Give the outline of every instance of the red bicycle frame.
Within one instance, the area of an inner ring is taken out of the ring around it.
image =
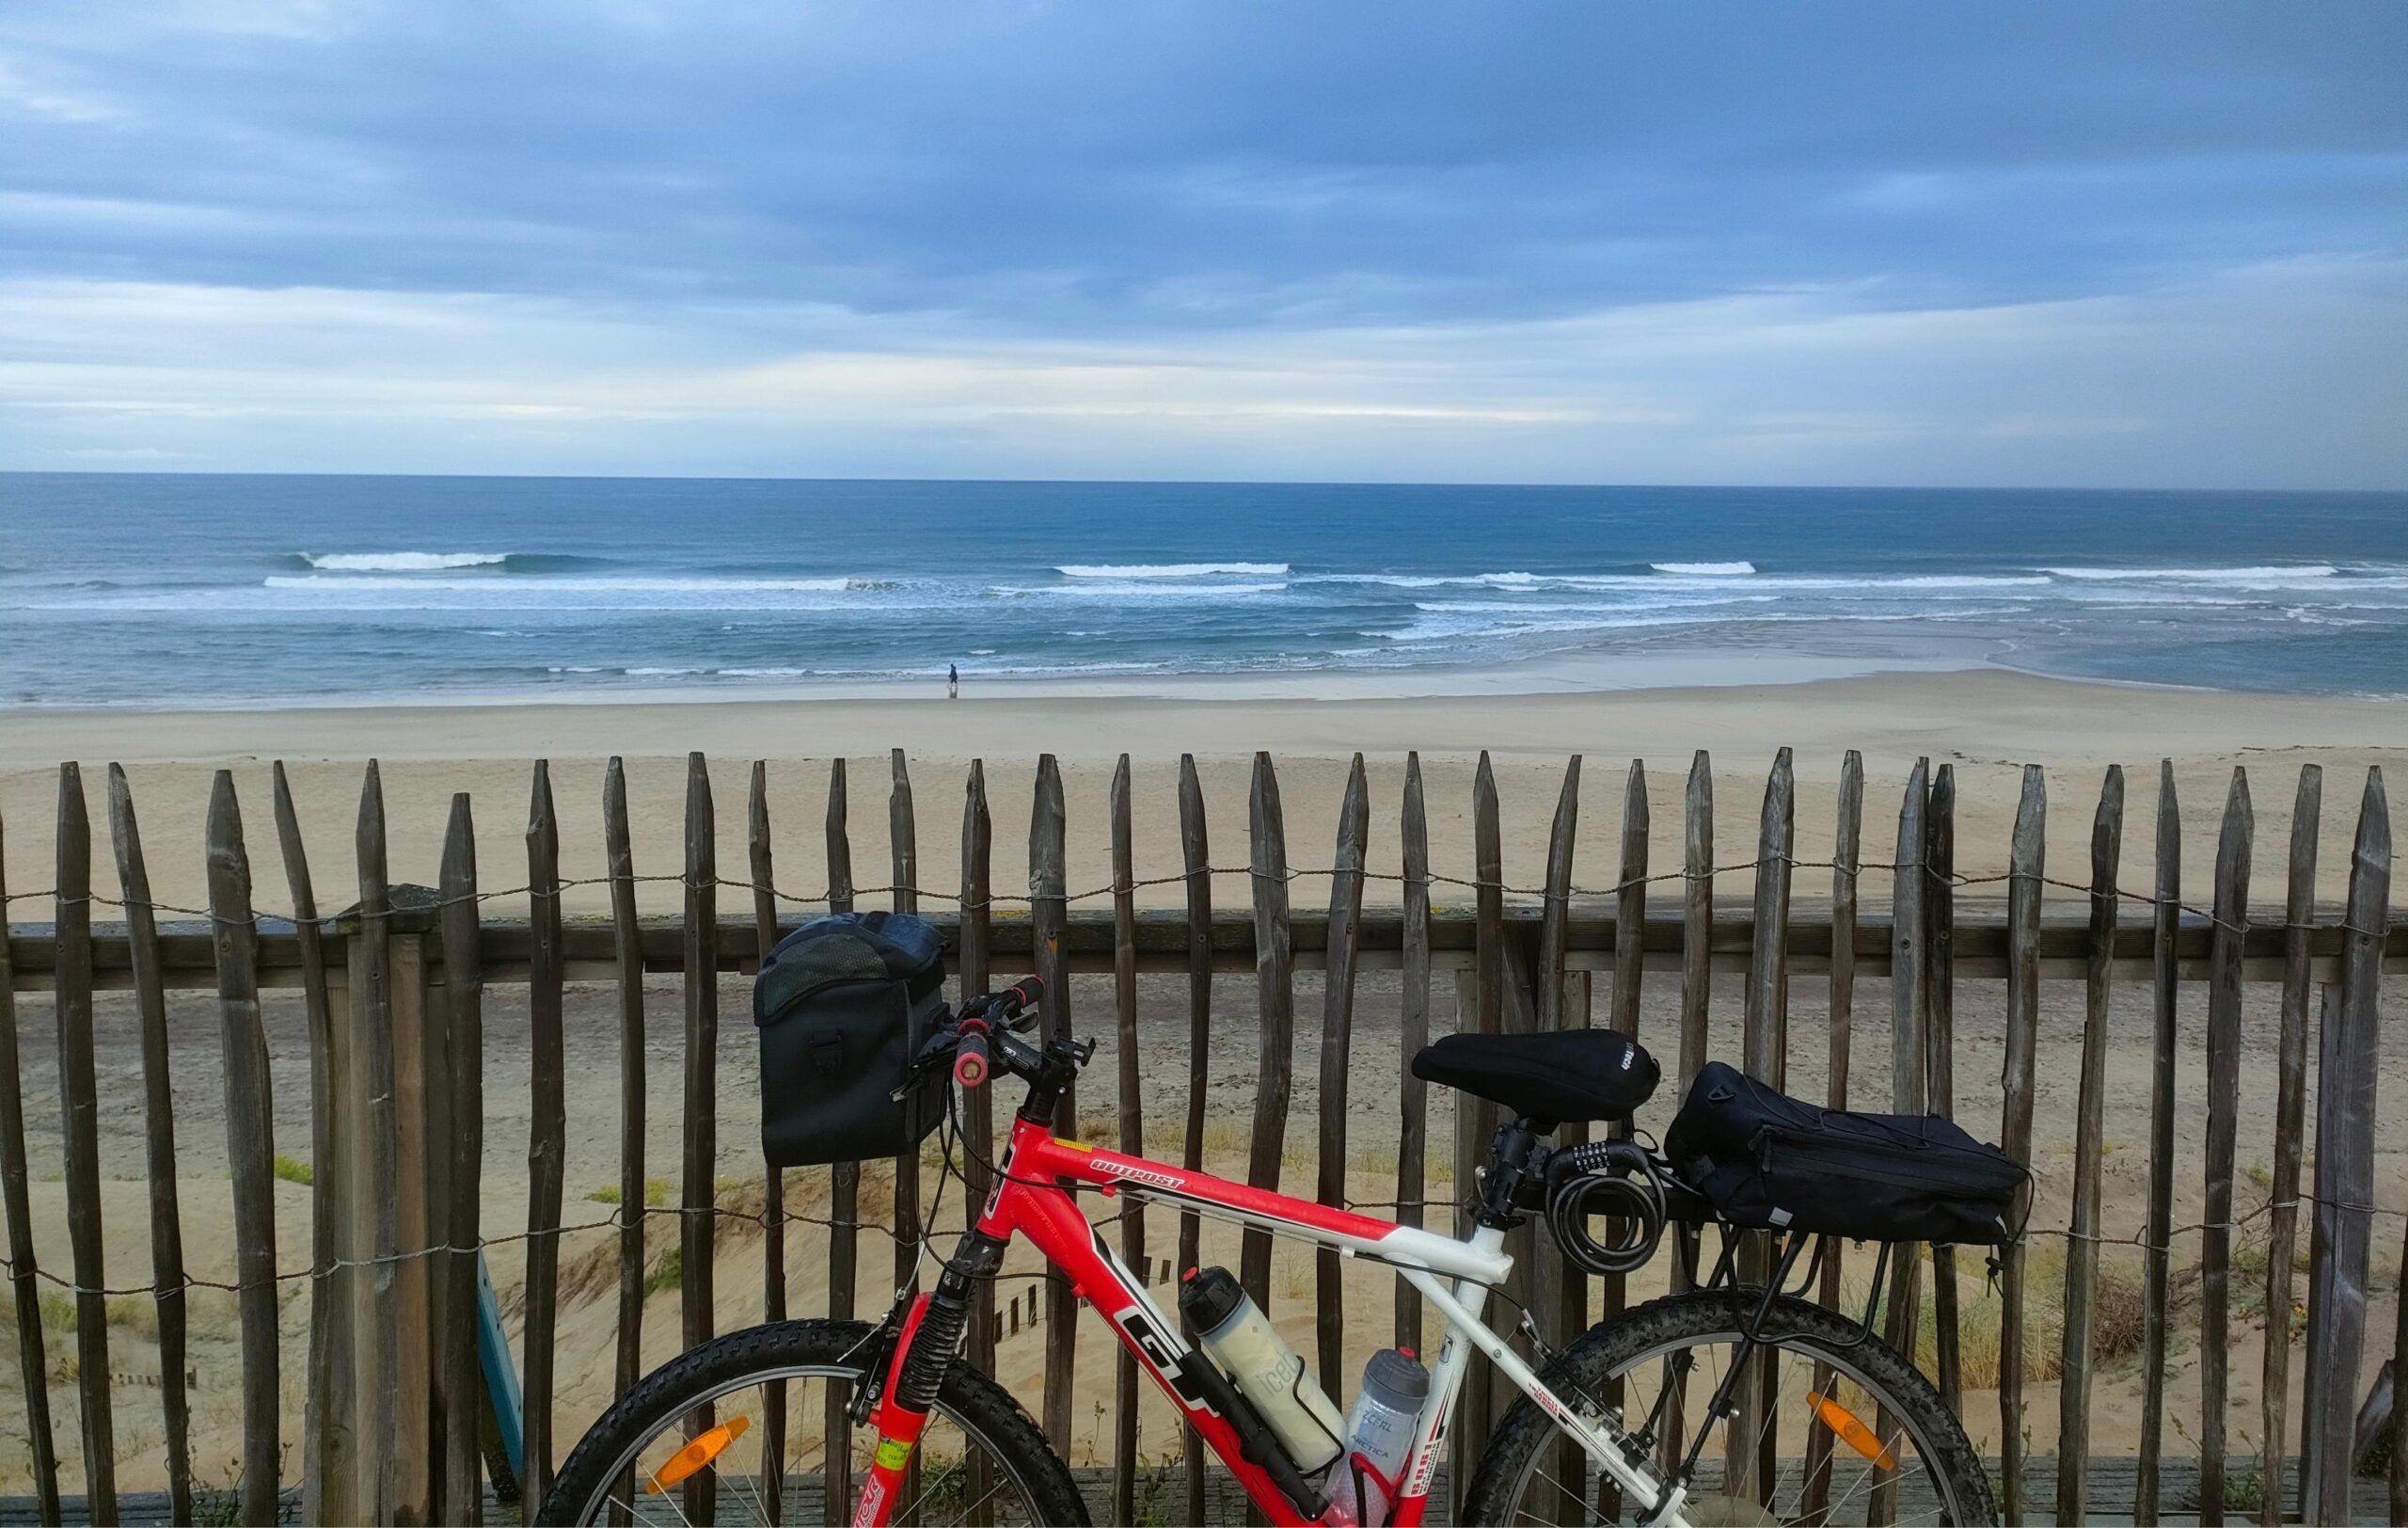
[[[1088,1220],[1068,1185],[1081,1185],[1309,1240],[1391,1265],[1429,1301],[1449,1325],[1389,1522],[1407,1528],[1419,1524],[1451,1408],[1476,1349],[1579,1441],[1640,1508],[1655,1504],[1667,1488],[1626,1460],[1606,1418],[1587,1416],[1560,1399],[1479,1318],[1487,1292],[1511,1271],[1500,1228],[1482,1227],[1468,1240],[1457,1240],[1380,1218],[1054,1138],[1045,1122],[1016,1116],[1009,1146],[974,1229],[1000,1246],[1023,1234],[1083,1298],[1105,1317],[1113,1333],[1176,1405],[1271,1523],[1354,1523],[1336,1503],[1319,1519],[1305,1519],[1267,1471],[1244,1457],[1236,1429],[1199,1393],[1181,1367],[1191,1346]],[[927,1417],[897,1399],[897,1383],[932,1297],[915,1296],[901,1326],[882,1394],[871,1417],[879,1440],[852,1520],[858,1525],[884,1524]],[[1658,1520],[1679,1523],[1677,1499]]]

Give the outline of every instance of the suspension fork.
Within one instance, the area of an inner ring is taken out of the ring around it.
[[[1003,1239],[974,1230],[965,1234],[932,1291],[911,1297],[884,1363],[876,1370],[878,1389],[855,1400],[870,1400],[866,1418],[878,1438],[871,1468],[855,1505],[853,1528],[880,1528],[890,1520],[914,1451],[945,1378],[959,1353],[976,1281],[992,1275],[1002,1261]]]

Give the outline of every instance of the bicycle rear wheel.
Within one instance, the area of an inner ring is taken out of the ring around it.
[[[1773,1300],[1751,1364],[1777,1351],[1772,1406],[1748,1419],[1707,1416],[1707,1403],[1741,1349],[1741,1328],[1761,1292],[1696,1292],[1660,1298],[1601,1324],[1560,1353],[1544,1377],[1559,1395],[1599,1412],[1613,1381],[1621,1380],[1623,1429],[1646,1437],[1659,1470],[1685,1457],[1702,1427],[1706,1433],[1686,1516],[1692,1523],[1953,1524],[1977,1528],[1997,1521],[1990,1487],[1973,1448],[1934,1388],[1898,1353],[1843,1317],[1797,1298]],[[1499,1422],[1466,1495],[1464,1520],[1486,1524],[1631,1522],[1637,1518],[1588,1459],[1527,1396]]]
[[[796,1321],[752,1328],[703,1344],[644,1378],[598,1421],[571,1454],[535,1520],[561,1524],[723,1522],[804,1524],[848,1521],[878,1440],[869,1429],[845,1426],[841,1409],[863,1377],[872,1329],[862,1323]],[[899,1524],[1086,1524],[1086,1508],[1066,1466],[1023,1410],[994,1381],[957,1361],[943,1382],[891,1520]]]

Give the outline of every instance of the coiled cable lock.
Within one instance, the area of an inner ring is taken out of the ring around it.
[[[1647,1264],[1654,1255],[1667,1218],[1664,1195],[1645,1149],[1627,1139],[1591,1142],[1559,1151],[1546,1161],[1545,1218],[1551,1233],[1565,1256],[1583,1270],[1599,1275],[1632,1272]],[[1610,1243],[1598,1238],[1590,1229],[1592,1218],[1601,1217],[1618,1233]]]

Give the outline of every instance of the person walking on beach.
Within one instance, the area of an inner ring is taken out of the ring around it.
[[[958,665],[949,664],[947,681],[947,700],[958,699]]]

